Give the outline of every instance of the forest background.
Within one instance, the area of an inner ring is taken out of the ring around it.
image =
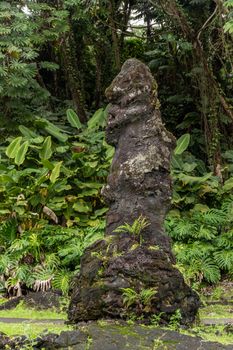
[[[123,1],[113,0],[10,0],[0,2],[0,237],[0,288],[10,294],[22,294],[25,289],[46,290],[52,287],[61,289],[64,294],[68,293],[72,276],[78,272],[81,257],[86,247],[103,236],[105,224],[104,218],[107,208],[101,198],[100,190],[106,180],[114,151],[106,142],[104,132],[108,107],[104,92],[126,59],[136,57],[148,64],[157,81],[163,120],[167,128],[179,139],[172,161],[171,173],[174,186],[172,206],[165,223],[166,230],[173,240],[173,248],[177,258],[177,265],[184,275],[187,282],[195,288],[204,283],[216,283],[223,277],[231,278],[233,273],[233,104],[233,0],[127,0]]]

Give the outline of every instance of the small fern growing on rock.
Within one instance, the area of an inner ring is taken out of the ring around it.
[[[143,241],[142,236],[142,231],[147,227],[151,224],[150,223],[147,218],[141,215],[136,219],[135,219],[133,223],[131,225],[127,223],[116,228],[113,232],[119,233],[123,233],[125,232],[129,233],[139,239],[139,243],[142,244]]]

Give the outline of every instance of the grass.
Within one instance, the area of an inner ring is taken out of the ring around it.
[[[24,335],[31,339],[35,338],[46,331],[47,332],[55,333],[59,335],[61,331],[66,331],[74,329],[70,326],[64,325],[55,325],[51,323],[45,324],[47,323],[43,323],[31,324],[27,322],[10,324],[8,323],[4,323],[0,322],[0,331],[8,335],[9,336]]]
[[[213,305],[208,305],[203,308],[202,307],[199,311],[200,317],[201,319],[210,318],[214,318],[212,319],[219,318],[233,318],[233,305],[226,305],[217,304]]]
[[[194,336],[199,336],[205,340],[208,341],[221,343],[226,345],[229,344],[233,344],[233,333],[227,333],[225,330],[226,325],[216,325],[214,326],[205,326],[195,327],[190,330],[184,331],[182,331],[183,334]]]
[[[0,310],[0,318],[21,318],[36,319],[40,320],[47,319],[62,319],[66,320],[67,316],[65,312],[58,312],[54,310],[50,309],[51,310],[38,310],[26,307],[23,303],[19,303],[14,309],[10,310]]]

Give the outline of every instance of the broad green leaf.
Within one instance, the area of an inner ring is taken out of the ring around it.
[[[35,138],[33,138],[32,142],[36,144],[39,144],[43,142],[44,141],[44,137],[42,136],[38,136]]]
[[[11,212],[11,211],[7,209],[0,209],[0,215],[4,215],[12,213]]]
[[[70,123],[72,127],[74,127],[78,129],[81,129],[82,127],[82,125],[77,114],[72,109],[68,109],[67,112],[67,119],[69,123]]]
[[[54,167],[53,162],[52,164],[49,160],[45,159],[41,159],[43,160],[41,161],[44,167],[52,171]]]
[[[82,189],[89,188],[91,189],[94,188],[98,189],[102,187],[103,185],[102,183],[92,182],[82,182],[78,180],[75,179],[74,181],[78,188]]]
[[[97,196],[99,192],[97,189],[93,188],[94,189],[87,189],[82,191],[78,196],[80,198],[92,196]]]
[[[232,190],[233,186],[233,177],[229,178],[229,179],[225,181],[223,188],[224,193],[225,192],[229,192],[228,191]]]
[[[56,138],[60,141],[62,142],[66,142],[68,138],[68,136],[67,135],[62,133],[62,129],[59,128],[53,124],[49,122],[47,122],[45,128],[46,131],[50,134]]]
[[[1,175],[0,176],[0,182],[1,184],[6,183],[10,183],[14,181],[10,176],[3,174]]]
[[[10,158],[15,158],[16,155],[19,148],[20,144],[22,140],[22,139],[21,135],[20,137],[15,138],[9,145],[6,150],[6,155]]]
[[[19,129],[23,136],[27,137],[25,138],[33,139],[39,136],[38,134],[37,134],[33,131],[23,125],[21,125],[20,124]]]
[[[103,208],[99,209],[95,211],[95,215],[96,217],[99,216],[103,215],[105,213],[110,209],[106,207]]]
[[[75,203],[74,203],[72,207],[75,211],[77,211],[81,213],[87,213],[91,210],[90,206],[86,203],[82,201],[80,201]]]
[[[59,65],[55,63],[51,62],[44,61],[40,62],[40,64],[41,68],[46,69],[50,71],[57,71],[55,70],[59,69]]]
[[[51,183],[55,183],[58,178],[60,174],[60,169],[62,164],[62,160],[61,162],[58,162],[54,167],[51,173],[50,178]]]
[[[176,155],[173,154],[172,157],[171,162],[172,168],[177,169],[182,169],[183,161],[182,163],[182,158],[180,156]]]
[[[190,142],[190,134],[186,134],[182,135],[177,141],[177,144],[175,149],[174,152],[175,155],[179,155],[183,153],[188,147]]]
[[[60,153],[64,153],[68,151],[69,150],[69,146],[60,146],[56,148],[56,152]]]
[[[111,146],[108,146],[107,150],[106,151],[106,158],[107,160],[111,160],[113,157],[115,152],[115,148]]]
[[[29,145],[29,141],[25,141],[19,148],[16,154],[15,159],[15,164],[19,165],[23,164],[23,163],[25,159],[26,154],[28,150]]]
[[[179,179],[180,180],[186,185],[187,184],[199,183],[203,183],[209,179],[212,175],[212,173],[209,173],[201,177],[190,176],[182,173],[177,176]]]
[[[52,155],[52,145],[51,136],[48,136],[45,140],[43,144],[42,148],[39,154],[41,159],[44,160],[48,160]]]
[[[203,204],[197,203],[192,210],[194,212],[199,212],[203,213],[208,211],[209,209],[209,207],[205,204]]]
[[[192,172],[197,166],[197,164],[195,163],[184,163],[183,166],[183,170],[186,172]]]
[[[89,120],[87,124],[88,125],[88,129],[103,127],[105,125],[106,119],[106,115],[107,115],[106,111],[102,108],[99,108]]]
[[[92,162],[87,162],[86,161],[85,166],[87,166],[91,168],[96,168],[98,164],[98,161],[94,161]]]

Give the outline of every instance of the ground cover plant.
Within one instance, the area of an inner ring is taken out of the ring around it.
[[[35,121],[35,126],[33,130],[23,126],[19,126],[19,131],[22,135],[9,140],[2,145],[0,177],[1,181],[0,210],[1,221],[0,234],[1,251],[0,266],[2,287],[6,287],[9,294],[21,295],[23,286],[37,290],[46,290],[52,287],[61,289],[64,294],[68,292],[71,275],[78,271],[81,256],[85,248],[93,242],[102,237],[105,225],[103,215],[107,210],[101,199],[100,190],[105,181],[113,152],[112,147],[108,146],[104,138],[104,133],[101,129],[105,124],[106,112],[100,108],[89,121],[87,127],[82,125],[74,111],[67,110],[67,119],[70,126],[64,125],[63,128],[41,119]]]
[[[232,191],[233,181],[231,169],[229,163],[229,178],[223,183],[219,177],[214,175],[205,165],[202,161],[193,156],[187,149],[189,142],[189,135],[185,135],[179,139],[172,162],[172,173],[174,184],[173,201],[173,207],[167,216],[165,225],[168,233],[173,240],[173,247],[177,260],[178,265],[185,277],[188,283],[199,285],[203,281],[211,283],[216,283],[221,279],[221,275],[226,274],[231,277],[233,270],[233,255],[232,251],[233,237],[233,198]],[[232,154],[228,150],[227,155]]]

